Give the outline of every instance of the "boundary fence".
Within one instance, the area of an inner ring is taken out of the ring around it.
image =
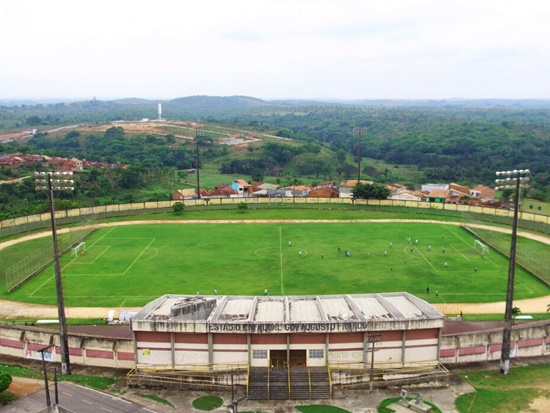
[[[305,205],[312,207],[318,206],[328,208],[339,205],[350,205],[383,208],[416,208],[419,214],[442,215],[448,212],[475,214],[477,219],[504,225],[512,225],[513,211],[502,209],[465,205],[432,203],[420,201],[372,200],[345,198],[297,198],[240,197],[238,198],[217,198],[184,200],[186,207],[234,206],[244,202],[250,205],[275,206],[282,206]],[[183,201],[152,201],[146,202],[89,207],[56,212],[56,219],[59,225],[68,225],[80,223],[85,217],[99,219],[167,212],[171,210],[174,203]],[[48,228],[50,223],[50,213],[45,213],[12,218],[0,221],[0,238],[24,232]],[[550,233],[550,216],[528,212],[520,212],[520,227],[530,230]]]
[[[30,278],[43,270],[48,265],[54,261],[52,245],[48,245],[38,249],[34,252],[16,264],[6,269],[5,274],[5,286],[7,292],[10,293],[21,285]],[[89,227],[83,230],[62,234],[59,238],[58,245],[60,254],[64,253],[95,231],[97,229]]]
[[[546,256],[538,256],[520,248],[516,248],[516,264],[518,265],[536,277],[548,286],[550,286],[550,263]],[[487,244],[496,251],[509,259],[510,245],[510,241],[509,237],[504,239],[502,233],[481,228],[477,228],[473,229],[466,226],[461,226],[482,241]]]

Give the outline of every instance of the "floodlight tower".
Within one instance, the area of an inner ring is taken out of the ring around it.
[[[73,172],[35,172],[35,176],[36,190],[48,190],[49,195],[52,235],[55,270],[55,278],[60,334],[61,370],[62,374],[71,374],[66,320],[61,274],[55,214],[54,197],[54,191],[74,190],[73,186],[74,180],[65,178],[72,177]]]
[[[520,207],[519,203],[520,195],[520,188],[527,188],[528,184],[530,171],[527,169],[525,170],[502,171],[496,172],[497,176],[506,178],[496,180],[501,186],[496,187],[495,190],[506,189],[515,189],[514,200],[514,210],[512,228],[512,232],[509,261],[508,281],[507,288],[506,304],[504,318],[504,323],[500,369],[503,374],[509,374],[510,366],[510,355],[511,339],[513,304],[514,287],[517,237],[518,216]]]
[[[201,199],[200,188],[200,175],[199,166],[200,162],[199,155],[200,155],[199,150],[199,136],[203,136],[203,132],[197,129],[194,129],[195,133],[196,155],[196,183],[197,199]]]
[[[353,132],[357,137],[357,164],[358,162],[357,171],[357,182],[359,185],[360,181],[361,171],[360,167],[361,163],[361,137],[365,134],[367,129],[364,127],[355,127],[357,128],[353,128]]]

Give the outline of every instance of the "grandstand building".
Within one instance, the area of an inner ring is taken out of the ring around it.
[[[135,359],[137,366],[163,366],[167,369],[176,369],[180,366],[199,366],[242,363],[252,367],[283,367],[290,366],[327,367],[350,363],[381,366],[405,367],[419,365],[437,365],[439,360],[440,342],[445,317],[425,301],[407,293],[395,293],[352,295],[308,296],[201,296],[165,295],[147,304],[131,321],[135,348]]]

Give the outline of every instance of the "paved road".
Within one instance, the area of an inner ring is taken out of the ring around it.
[[[67,382],[60,382],[58,386],[59,406],[75,413],[155,413],[154,411],[146,408],[141,405],[92,389],[84,387]],[[42,389],[7,406],[0,408],[0,413],[7,413],[36,412],[46,407],[46,392]],[[56,401],[54,386],[50,385],[50,399],[53,405]]]

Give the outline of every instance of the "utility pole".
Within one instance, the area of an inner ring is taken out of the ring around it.
[[[48,379],[44,353],[45,352],[53,347],[52,345],[45,347],[38,350],[39,353],[41,353],[42,364],[43,368],[43,373],[45,389],[46,399],[46,406],[49,408],[51,405],[51,400],[50,396]]]
[[[202,136],[202,132],[197,129],[195,129],[195,133],[196,153],[196,168],[197,188],[196,190],[197,194],[197,199],[201,199],[200,188],[200,177],[199,166],[200,162],[199,155],[199,141],[197,137]]]
[[[57,303],[60,332],[61,370],[62,374],[71,374],[69,352],[67,328],[61,274],[55,214],[54,191],[73,190],[74,180],[65,178],[72,177],[72,172],[35,172],[35,176],[36,190],[46,190],[49,194],[52,235],[55,270],[55,276]]]
[[[366,350],[371,353],[370,370],[369,387],[369,391],[373,391],[374,373],[374,355],[375,351],[379,351],[375,349],[375,344],[380,341],[379,340],[381,334],[377,333],[373,334],[369,334],[367,338],[368,342],[372,345],[370,350]]]
[[[527,188],[528,185],[530,170],[514,170],[512,171],[502,171],[496,172],[497,176],[507,177],[503,179],[497,179],[496,182],[503,185],[494,188],[497,190],[515,188],[514,201],[514,210],[512,228],[512,233],[510,251],[506,302],[504,318],[504,324],[501,355],[500,370],[503,374],[509,374],[510,368],[511,336],[513,317],[513,304],[515,273],[517,234],[518,220],[520,206],[519,202],[520,198],[520,188]]]
[[[358,185],[360,183],[361,173],[361,155],[362,157],[361,150],[361,137],[366,134],[367,129],[364,127],[355,127],[354,129],[353,127],[353,132],[357,137],[357,165],[358,163],[357,170],[357,181]]]

